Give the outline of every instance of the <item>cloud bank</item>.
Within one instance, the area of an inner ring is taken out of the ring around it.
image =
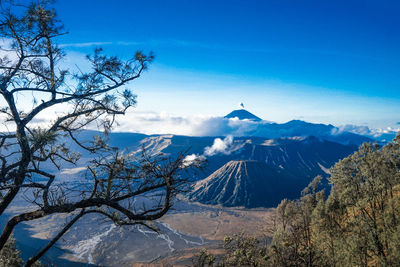
[[[256,122],[246,120],[228,119],[221,117],[199,116],[182,117],[178,116],[172,116],[166,113],[145,112],[137,111],[129,112],[124,116],[118,117],[118,126],[115,127],[114,131],[127,132],[134,132],[148,134],[170,134],[194,136],[226,136],[230,135],[235,136],[246,136],[257,130],[260,124]],[[260,122],[264,124],[269,122]]]
[[[362,126],[352,125],[348,124],[348,125],[339,126],[334,128],[332,132],[332,134],[338,134],[346,132],[348,132],[356,134],[365,136],[381,141],[386,141],[384,142],[390,141],[393,139],[400,130],[400,128],[395,128],[389,127],[382,129],[371,129],[367,126]]]
[[[345,132],[348,132],[361,135],[380,140],[389,139],[396,134],[400,130],[394,128],[376,129],[372,129],[367,126],[348,125],[338,126],[337,127],[319,124],[315,124],[311,125],[300,121],[295,121],[287,123],[287,127],[282,127],[282,124],[278,124],[265,121],[256,122],[247,120],[240,120],[236,118],[227,119],[222,117],[204,116],[173,116],[166,113],[162,113],[139,111],[130,111],[124,116],[118,117],[118,126],[113,130],[121,132],[134,132],[148,134],[169,134],[193,136],[231,136],[235,137],[242,136],[256,136],[270,138],[277,138],[283,136],[315,135],[317,136],[326,134],[339,135]],[[222,139],[215,145],[223,144]]]

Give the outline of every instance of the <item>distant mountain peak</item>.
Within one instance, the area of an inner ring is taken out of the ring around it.
[[[244,120],[246,119],[252,121],[262,121],[262,119],[251,113],[243,108],[241,109],[235,110],[225,116],[224,118],[233,118],[237,117],[240,120]]]

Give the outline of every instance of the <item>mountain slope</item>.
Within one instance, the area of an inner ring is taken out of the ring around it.
[[[253,114],[248,111],[244,109],[238,109],[240,110],[235,110],[225,116],[225,118],[233,118],[237,117],[240,120],[249,119],[247,120],[256,121],[261,121],[262,119]]]
[[[207,178],[196,183],[193,191],[189,196],[190,200],[198,201],[205,204],[220,204],[224,206],[243,206],[248,208],[261,207],[274,207],[284,198],[292,198],[296,195],[297,187],[295,180],[290,178],[290,176],[282,171],[276,170],[270,167],[265,162],[242,160],[237,161],[230,161],[216,171]]]
[[[336,162],[354,152],[358,146],[350,145],[344,145],[337,143],[319,139],[314,137],[305,137],[269,139],[256,137],[235,137],[224,153],[217,153],[211,156],[207,156],[207,163],[203,171],[192,174],[192,180],[199,180],[205,178],[228,162],[234,160],[253,160],[264,162],[272,168],[279,171],[284,170],[296,179],[302,182],[299,191],[304,187],[317,175],[327,175],[327,170]],[[206,147],[211,147],[215,138],[211,137],[166,136],[160,136],[158,137],[148,137],[142,141],[145,145],[150,144],[157,151],[173,156],[180,152],[190,148],[189,154],[203,155]]]

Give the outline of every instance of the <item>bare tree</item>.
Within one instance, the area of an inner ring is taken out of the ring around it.
[[[0,52],[0,118],[1,122],[0,143],[0,216],[4,216],[4,212],[21,193],[33,204],[24,212],[14,215],[8,220],[0,236],[0,250],[4,247],[15,226],[21,222],[34,220],[58,213],[75,214],[73,219],[62,229],[46,247],[25,264],[29,266],[37,260],[81,217],[90,213],[98,213],[119,225],[145,224],[161,217],[170,209],[174,197],[184,183],[182,172],[185,167],[183,154],[172,160],[159,155],[149,155],[145,153],[139,156],[125,154],[108,145],[106,139],[97,137],[92,142],[82,142],[78,134],[88,126],[94,124],[103,129],[106,137],[114,123],[116,115],[124,114],[128,108],[135,105],[136,99],[131,90],[124,87],[130,82],[138,78],[153,60],[153,54],[146,55],[138,51],[132,59],[124,61],[118,58],[104,55],[101,49],[96,49],[93,55],[87,57],[92,69],[88,72],[71,73],[60,64],[65,55],[57,43],[57,38],[66,33],[57,18],[54,10],[44,1],[36,1],[29,5],[23,5],[13,1],[1,1],[0,35],[3,43]],[[71,183],[57,182],[58,171],[66,164],[77,164],[81,155],[65,144],[75,143],[93,159],[86,164],[85,181],[77,188],[71,188]],[[134,201],[136,197],[153,195],[151,204],[137,207]],[[49,123],[37,124],[38,118],[44,114],[56,114]],[[43,167],[53,165],[53,171]]]

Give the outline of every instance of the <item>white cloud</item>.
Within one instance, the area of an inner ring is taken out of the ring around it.
[[[86,170],[86,167],[78,167],[76,168],[67,168],[62,170],[61,173],[62,174],[73,175],[85,170]]]
[[[220,153],[228,155],[230,153],[229,149],[233,142],[233,137],[230,135],[224,138],[226,139],[216,138],[214,141],[213,145],[210,147],[206,147],[204,153],[207,156],[213,156]]]
[[[367,126],[360,126],[348,124],[348,125],[339,126],[333,129],[332,134],[339,134],[345,132],[349,132],[361,135],[367,136],[381,140],[382,138],[388,141],[396,135],[400,130],[400,128],[395,128],[389,127],[378,129],[371,129]]]
[[[123,132],[134,132],[148,134],[170,134],[192,136],[230,136],[234,137],[243,136],[255,136],[269,138],[276,138],[284,136],[294,136],[301,135],[301,131],[305,135],[339,135],[345,132],[348,132],[365,136],[384,142],[392,140],[400,129],[390,128],[373,129],[366,126],[346,125],[336,127],[329,133],[322,128],[321,131],[314,131],[312,127],[308,129],[302,126],[287,128],[289,127],[280,127],[267,121],[256,122],[247,120],[240,120],[236,118],[227,119],[227,118],[211,116],[174,116],[164,112],[160,113],[132,110],[124,116],[120,116],[117,120],[119,125],[114,128],[114,131]],[[211,154],[215,151],[224,151],[223,148],[230,139],[223,139],[219,138],[210,149],[209,153]]]
[[[251,135],[252,132],[255,132],[260,124],[267,124],[267,122],[261,122],[259,123],[251,121],[234,119],[227,119],[222,117],[204,116],[187,116],[183,117],[170,115],[164,112],[158,113],[153,112],[137,111],[134,110],[129,112],[124,116],[119,116],[117,120],[119,125],[115,127],[114,131],[127,132],[135,132],[147,134],[170,134],[194,136],[225,136],[229,135],[236,136],[242,136]]]
[[[112,42],[85,42],[81,43],[69,43],[61,44],[58,46],[63,47],[73,47],[77,48],[86,47],[97,46],[110,45],[114,43]]]
[[[332,134],[339,134],[345,132],[350,132],[363,135],[368,135],[372,132],[371,131],[368,126],[360,126],[348,124],[346,125],[338,126],[332,130]]]
[[[203,155],[193,154],[189,155],[187,155],[182,162],[182,165],[183,163],[184,167],[188,167],[192,165],[196,165],[198,166],[202,164],[206,159],[207,158]]]

